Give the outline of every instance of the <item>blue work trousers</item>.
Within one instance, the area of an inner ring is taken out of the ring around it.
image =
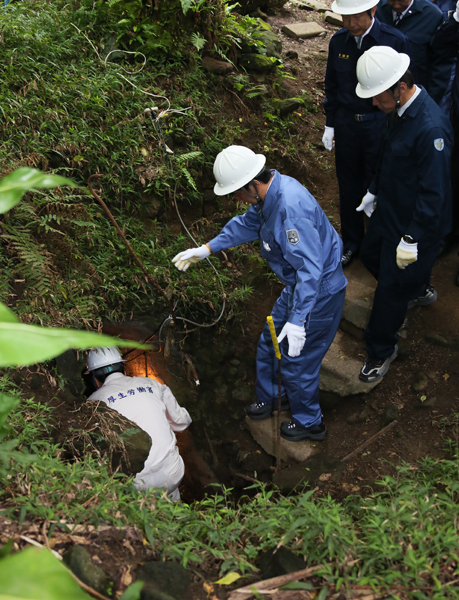
[[[345,289],[334,294],[324,291],[319,294],[314,308],[309,317],[306,329],[306,340],[304,348],[298,357],[293,358],[288,355],[288,341],[286,337],[280,345],[281,355],[282,396],[287,395],[294,420],[299,424],[308,427],[321,423],[322,417],[319,401],[319,372],[322,361],[334,338],[340,322],[345,294]],[[260,338],[257,349],[257,375],[256,392],[258,401],[272,403],[277,407],[278,397],[278,362],[274,350],[268,325],[266,325]],[[278,336],[287,321],[292,307],[294,287],[286,286],[275,304],[271,314]]]
[[[397,244],[388,241],[375,231],[373,216],[361,248],[360,257],[364,265],[377,280],[378,284],[375,293],[371,315],[365,333],[366,350],[370,359],[374,360],[387,358],[392,355],[398,340],[397,332],[403,324],[406,315],[408,302],[424,293],[426,287],[430,282],[432,269],[440,248],[441,242],[429,248],[420,248],[418,252],[418,260],[403,269],[399,269],[396,264],[396,252]]]
[[[381,144],[382,135],[386,125],[386,119],[384,113],[375,113],[375,118],[360,122],[356,121],[354,114],[342,109],[338,111],[335,123],[335,155],[336,173],[339,186],[341,233],[344,251],[358,252],[364,236],[364,212],[355,212],[373,179]]]

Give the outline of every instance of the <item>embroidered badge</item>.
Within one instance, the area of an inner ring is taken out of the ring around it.
[[[268,243],[264,241],[263,242],[263,246],[265,250],[269,252],[270,250],[271,252],[271,249]]]
[[[443,138],[438,138],[434,140],[434,147],[435,147],[437,151],[442,151],[444,148],[444,142]]]
[[[300,239],[298,231],[295,229],[291,229],[293,230],[288,230],[286,231],[287,237],[288,242],[293,245],[295,245],[299,243]]]

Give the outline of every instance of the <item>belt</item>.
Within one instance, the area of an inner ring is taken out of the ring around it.
[[[379,111],[374,113],[360,114],[354,114],[354,117],[355,121],[360,122],[372,120],[384,117],[387,115],[382,111]]]

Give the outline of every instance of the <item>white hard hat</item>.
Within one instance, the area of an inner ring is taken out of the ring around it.
[[[331,10],[335,13],[342,15],[356,15],[371,9],[378,4],[379,0],[334,0],[331,6]]]
[[[357,96],[364,98],[371,98],[389,89],[398,82],[408,69],[410,62],[410,58],[407,54],[399,53],[390,47],[384,46],[374,46],[368,50],[359,58],[356,69],[358,82],[356,89]]]
[[[256,154],[250,149],[244,146],[233,145],[228,147],[218,154],[215,160],[213,168],[214,176],[217,182],[214,187],[214,193],[218,196],[229,194],[243,187],[251,181],[262,171],[266,161],[266,157],[260,154]]]
[[[103,347],[89,351],[87,359],[87,373],[97,369],[110,365],[122,362],[125,362],[122,357],[121,353],[119,352],[118,348],[114,347]]]

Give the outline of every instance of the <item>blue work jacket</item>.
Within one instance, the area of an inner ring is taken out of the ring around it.
[[[451,229],[451,154],[453,143],[453,133],[451,125],[446,115],[430,97],[425,90],[421,88],[421,93],[394,124],[388,128],[383,144],[380,160],[375,176],[368,190],[377,196],[377,206],[372,218],[376,218],[376,225],[379,235],[397,245],[403,235],[411,235],[420,247],[429,247],[439,242]]]
[[[434,100],[439,104],[446,91],[449,81],[454,61],[436,53],[430,42],[437,29],[444,21],[443,12],[430,0],[414,0],[412,6],[398,24],[396,29],[405,34],[410,42],[413,60],[416,70],[415,81],[423,86]],[[393,16],[391,7],[386,0],[382,0],[378,5],[376,15],[381,22],[393,25]]]
[[[318,203],[305,187],[296,180],[274,171],[274,176],[263,203],[259,205],[251,205],[245,214],[233,218],[223,229],[220,234],[208,243],[214,253],[224,249],[260,239],[262,255],[283,284],[294,287],[292,309],[287,321],[299,326],[304,326],[319,294],[323,292],[333,294],[344,288],[347,283],[341,268],[342,244],[341,240]]]
[[[335,33],[330,42],[325,81],[325,92],[326,96],[324,104],[326,115],[326,125],[333,128],[335,124],[336,111],[340,108],[355,114],[369,114],[374,113],[379,115],[378,109],[372,105],[372,99],[363,99],[358,97],[355,90],[358,82],[356,72],[357,61],[365,51],[374,46],[384,45],[392,47],[398,52],[402,52],[411,56],[410,43],[404,35],[392,27],[382,23],[375,18],[370,32],[363,38],[361,49],[358,49],[354,36],[344,28]]]

